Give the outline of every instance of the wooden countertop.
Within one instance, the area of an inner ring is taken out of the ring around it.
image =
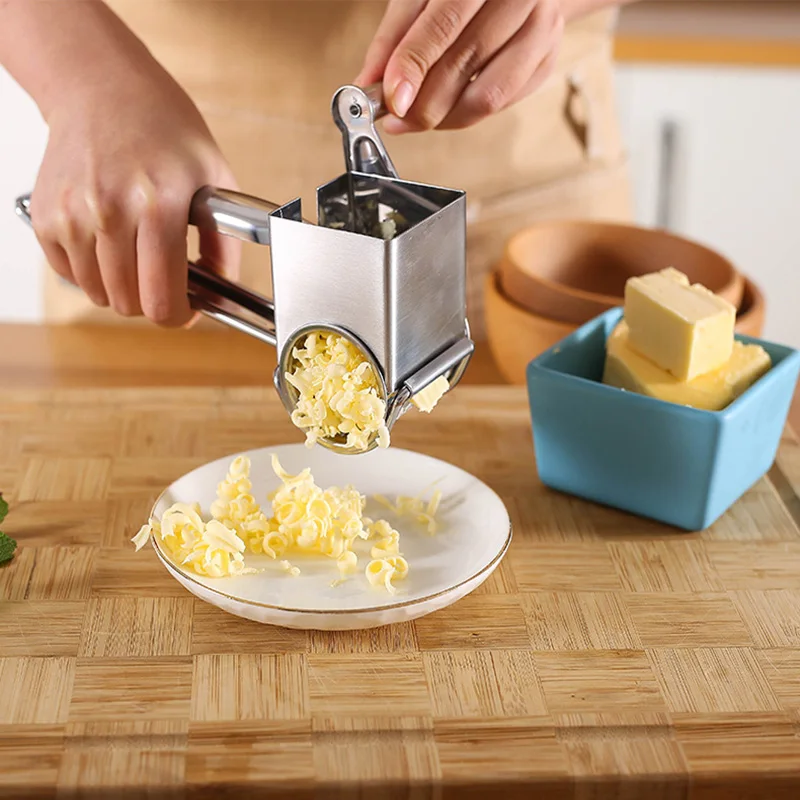
[[[0,388],[0,482],[12,505],[4,527],[21,542],[16,556],[0,573],[0,797],[79,797],[326,797],[513,798],[664,798],[797,797],[800,784],[800,443],[787,432],[774,469],[713,527],[691,535],[546,490],[536,479],[525,390],[520,387],[462,387],[430,415],[409,415],[395,428],[394,442],[465,467],[499,491],[511,511],[516,536],[507,557],[481,589],[448,609],[417,621],[363,633],[309,633],[276,629],[236,618],[196,600],[173,581],[149,549],[135,555],[129,542],[163,485],[199,464],[245,447],[265,446],[298,437],[270,388],[217,389],[198,387],[174,336],[159,355],[175,362],[175,372],[147,368],[140,347],[116,350],[117,365],[89,373],[101,347],[86,338],[84,351],[51,365],[49,378],[19,366],[14,374],[42,385],[125,375],[182,378],[186,386],[119,390]],[[66,340],[64,331],[47,347],[54,356]],[[205,371],[219,369],[214,351]],[[231,374],[247,372],[243,361]]]
[[[187,331],[167,331],[148,327],[117,327],[33,325],[0,325],[0,386],[21,388],[197,386],[270,386],[276,361],[274,350],[238,333],[217,327]],[[496,367],[486,343],[478,343],[474,357],[463,380],[463,385],[496,385],[506,383]],[[795,430],[800,431],[800,387],[789,419]]]

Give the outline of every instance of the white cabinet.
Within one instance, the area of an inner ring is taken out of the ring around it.
[[[764,291],[767,307],[764,337],[800,348],[800,91],[800,70],[718,68],[621,64],[617,67],[619,108],[631,160],[638,222],[648,225],[662,224],[723,253]]]

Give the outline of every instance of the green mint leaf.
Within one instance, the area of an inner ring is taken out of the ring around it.
[[[17,546],[17,542],[13,539],[0,531],[0,564],[7,562],[12,558]],[[0,492],[0,521],[1,523],[8,513],[8,505]]]
[[[0,531],[0,565],[8,561],[12,558],[17,546],[17,542],[13,539]]]

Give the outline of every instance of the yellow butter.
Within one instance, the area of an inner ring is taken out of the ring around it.
[[[446,377],[440,376],[425,388],[412,397],[412,401],[419,410],[429,414],[449,389],[449,383]]]
[[[631,347],[680,380],[688,381],[717,369],[727,363],[733,353],[734,331],[736,311],[733,305],[698,284],[690,285],[685,275],[672,268],[630,279],[626,282],[624,316],[630,330],[629,343]]]
[[[367,499],[351,486],[322,488],[316,485],[309,467],[294,475],[287,473],[273,453],[271,466],[281,485],[268,496],[273,516],[267,516],[251,494],[250,459],[243,454],[232,462],[224,479],[217,486],[217,498],[211,505],[211,520],[204,521],[199,504],[176,503],[166,510],[160,519],[152,518],[131,538],[137,552],[155,535],[174,561],[201,575],[218,578],[264,572],[244,565],[244,554],[266,555],[275,560],[288,576],[299,577],[301,569],[282,557],[287,554],[321,555],[335,560],[340,576],[329,585],[337,586],[359,570],[359,558],[353,547],[358,539],[371,542],[371,560],[364,571],[368,582],[396,594],[395,582],[407,578],[409,567],[400,550],[400,534],[386,519],[373,520],[362,515]],[[397,497],[396,507],[380,495],[375,497],[399,514],[410,513],[426,524],[431,534],[436,530],[435,518],[442,496],[441,490],[436,490],[426,506],[420,498]]]
[[[379,395],[379,383],[372,366],[354,344],[338,334],[318,332],[307,335],[302,345],[293,350],[292,370],[285,373],[285,378],[298,392],[297,405],[291,416],[292,422],[298,427],[306,431],[306,443],[310,448],[321,438],[333,438],[346,435],[346,446],[355,451],[366,451],[374,436],[380,447],[387,448],[390,442],[389,432],[384,419],[386,405]]]
[[[622,320],[608,339],[603,382],[616,387],[670,402],[707,410],[718,411],[729,405],[771,367],[771,359],[764,349],[758,345],[734,342],[732,355],[724,366],[685,382],[679,380],[634,350],[630,345],[628,324]]]

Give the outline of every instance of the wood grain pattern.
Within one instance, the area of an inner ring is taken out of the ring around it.
[[[409,415],[395,428],[395,443],[446,459],[473,472],[501,494],[512,514],[516,535],[508,556],[485,586],[450,608],[417,621],[371,631],[330,633],[281,630],[227,615],[185,593],[148,550],[135,554],[130,541],[163,486],[193,467],[242,447],[275,444],[299,439],[270,389],[160,388],[142,389],[0,389],[0,438],[6,449],[0,476],[12,508],[5,525],[21,546],[0,576],[0,796],[201,798],[227,796],[462,798],[502,791],[504,797],[659,798],[797,797],[800,778],[800,445],[788,429],[774,469],[707,532],[688,534],[546,490],[536,479],[525,392],[517,387],[461,387],[430,416]]]
[[[5,387],[22,389],[41,388],[192,386],[270,386],[276,362],[275,351],[249,337],[223,329],[183,330],[164,330],[146,326],[77,326],[0,324],[0,373]],[[463,379],[463,385],[501,385],[505,383],[485,342],[477,342],[475,354]],[[9,420],[0,417],[0,452],[10,455],[11,443],[17,448],[21,443],[20,437],[4,435],[4,422],[24,424],[26,417],[36,414],[34,394],[26,400],[21,396]],[[148,446],[158,447],[158,432],[164,421],[151,417],[137,417],[135,425],[151,426],[148,436],[136,436],[133,430],[126,431],[133,450],[129,455],[147,455]],[[800,430],[800,392],[798,388],[789,420],[796,430]],[[0,480],[5,466],[0,463]]]

